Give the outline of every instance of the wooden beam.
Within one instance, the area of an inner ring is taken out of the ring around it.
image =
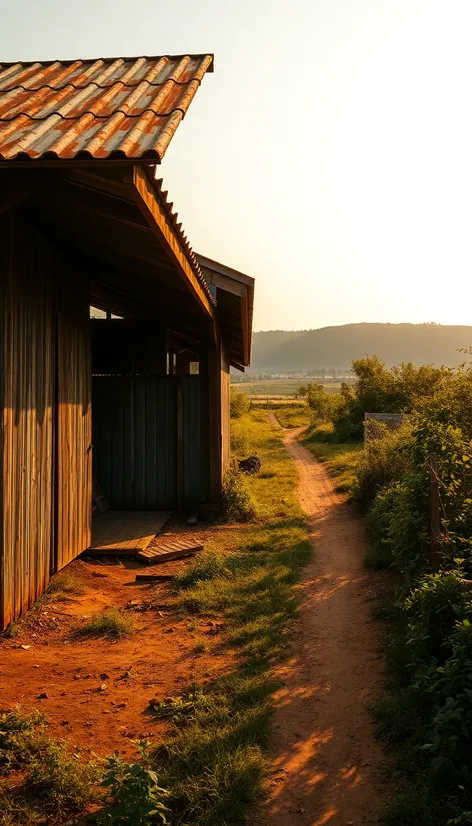
[[[174,230],[165,210],[159,202],[154,189],[145,172],[137,166],[134,166],[131,186],[134,199],[149,225],[153,230],[182,278],[208,317],[214,320],[215,314],[213,305],[200,281],[190,265],[186,254]]]

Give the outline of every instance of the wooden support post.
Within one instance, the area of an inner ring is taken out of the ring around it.
[[[221,499],[223,479],[222,462],[221,386],[221,343],[218,330],[212,329],[208,341],[208,391],[209,415],[208,419],[209,437],[210,494],[211,503],[220,503]]]
[[[178,510],[183,511],[184,487],[184,474],[183,451],[183,395],[182,378],[179,376],[177,380],[177,494]]]
[[[440,512],[439,483],[437,469],[437,459],[435,454],[431,453],[428,457],[429,485],[429,527],[430,561],[433,573],[437,573],[440,569],[441,561],[440,524]]]

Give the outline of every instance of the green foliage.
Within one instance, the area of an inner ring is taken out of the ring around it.
[[[118,751],[107,759],[107,768],[102,783],[107,791],[109,803],[98,815],[96,821],[101,826],[126,826],[131,823],[135,826],[156,826],[160,823],[164,826],[168,823],[167,817],[169,810],[166,804],[169,795],[168,791],[160,787],[157,774],[150,766],[148,759],[149,743],[143,742],[138,744],[142,762],[130,764],[120,758]]]
[[[251,404],[250,398],[246,395],[248,394],[238,390],[233,386],[230,390],[230,414],[231,418],[239,418],[249,412]]]
[[[275,659],[284,653],[291,621],[296,613],[294,586],[311,553],[304,520],[295,497],[296,470],[283,445],[281,430],[270,425],[265,412],[253,409],[242,421],[250,439],[251,451],[259,455],[270,478],[258,475],[245,479],[263,517],[254,522],[218,528],[218,547],[209,546],[193,574],[178,580],[180,608],[224,621],[224,642],[236,656],[229,658],[226,674],[201,686],[190,685],[180,696],[156,705],[156,713],[169,722],[170,734],[153,752],[152,763],[162,784],[169,792],[170,821],[181,826],[234,826],[253,821],[251,810],[263,792],[266,770],[264,751],[269,733],[274,688],[273,667]],[[220,553],[227,542],[231,550]]]
[[[76,636],[95,637],[102,637],[119,638],[132,634],[134,629],[134,624],[131,616],[122,612],[115,608],[109,608],[93,616],[82,626],[77,629]]]
[[[406,824],[416,822],[440,826],[469,822],[472,805],[472,605],[463,581],[472,574],[472,441],[472,368],[463,367],[454,373],[443,370],[437,375],[424,370],[413,373],[405,368],[391,371],[393,386],[411,406],[410,426],[369,444],[359,465],[357,489],[359,498],[370,507],[367,523],[373,546],[366,562],[376,567],[391,566],[399,573],[398,607],[401,616],[391,624],[387,650],[391,692],[376,708],[380,734],[395,747],[397,772],[402,781],[400,793],[386,812],[385,823]],[[428,500],[429,478],[426,459],[432,453],[436,454],[441,508],[441,571],[433,575],[430,570],[428,534]],[[408,395],[413,385],[416,393]]]
[[[338,441],[358,440],[362,438],[364,413],[410,413],[417,405],[420,399],[433,396],[442,383],[451,379],[452,371],[444,367],[436,368],[430,365],[416,367],[411,363],[405,363],[391,369],[386,368],[385,363],[377,356],[367,356],[352,362],[352,370],[356,378],[354,385],[343,384],[341,388],[342,400],[333,418]]]
[[[361,452],[357,466],[356,480],[353,497],[362,510],[366,510],[373,502],[378,492],[393,481],[401,478],[410,467],[408,448],[411,435],[411,428],[409,423],[394,431],[390,431],[385,424],[379,422],[375,432],[377,437],[365,443],[365,449]]]
[[[223,504],[225,516],[229,521],[242,522],[246,522],[255,518],[256,514],[256,506],[255,501],[251,493],[247,479],[244,475],[234,468],[230,468],[227,472],[225,477],[223,491]]]
[[[26,711],[17,707],[0,715],[0,826],[48,826],[74,814],[85,810],[89,804],[97,798],[97,783],[99,771],[96,763],[84,763],[76,753],[71,754],[65,744],[53,740],[47,736],[47,719],[37,710]],[[13,776],[16,782],[11,783]]]
[[[313,421],[317,421],[330,420],[335,418],[342,403],[342,398],[340,394],[326,391],[325,385],[313,381],[299,387],[299,394],[306,397]]]
[[[193,563],[183,571],[183,573],[175,577],[174,584],[177,589],[186,589],[194,587],[198,583],[204,581],[211,580],[218,576],[227,575],[226,558],[219,552],[212,549],[207,549],[200,554]]]

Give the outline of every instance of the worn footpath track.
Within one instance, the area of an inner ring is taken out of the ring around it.
[[[362,562],[366,547],[363,526],[343,497],[337,494],[326,470],[297,439],[302,429],[286,431],[285,443],[299,470],[299,499],[307,518],[314,548],[313,561],[306,567],[301,588],[301,609],[294,631],[290,658],[277,671],[283,685],[276,695],[276,732],[272,744],[274,772],[268,808],[268,822],[273,826],[331,826],[375,823],[388,794],[382,752],[374,737],[372,722],[368,706],[378,695],[383,683],[383,662],[379,650],[378,630],[371,617],[371,601],[375,594],[378,575],[365,571]],[[270,414],[271,423],[277,424],[276,417]]]

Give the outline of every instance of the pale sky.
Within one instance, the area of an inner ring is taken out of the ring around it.
[[[159,170],[194,249],[257,278],[254,329],[302,329],[364,321],[472,323],[472,0],[166,0],[20,0],[0,0],[0,61],[215,52],[215,73],[206,77]]]

